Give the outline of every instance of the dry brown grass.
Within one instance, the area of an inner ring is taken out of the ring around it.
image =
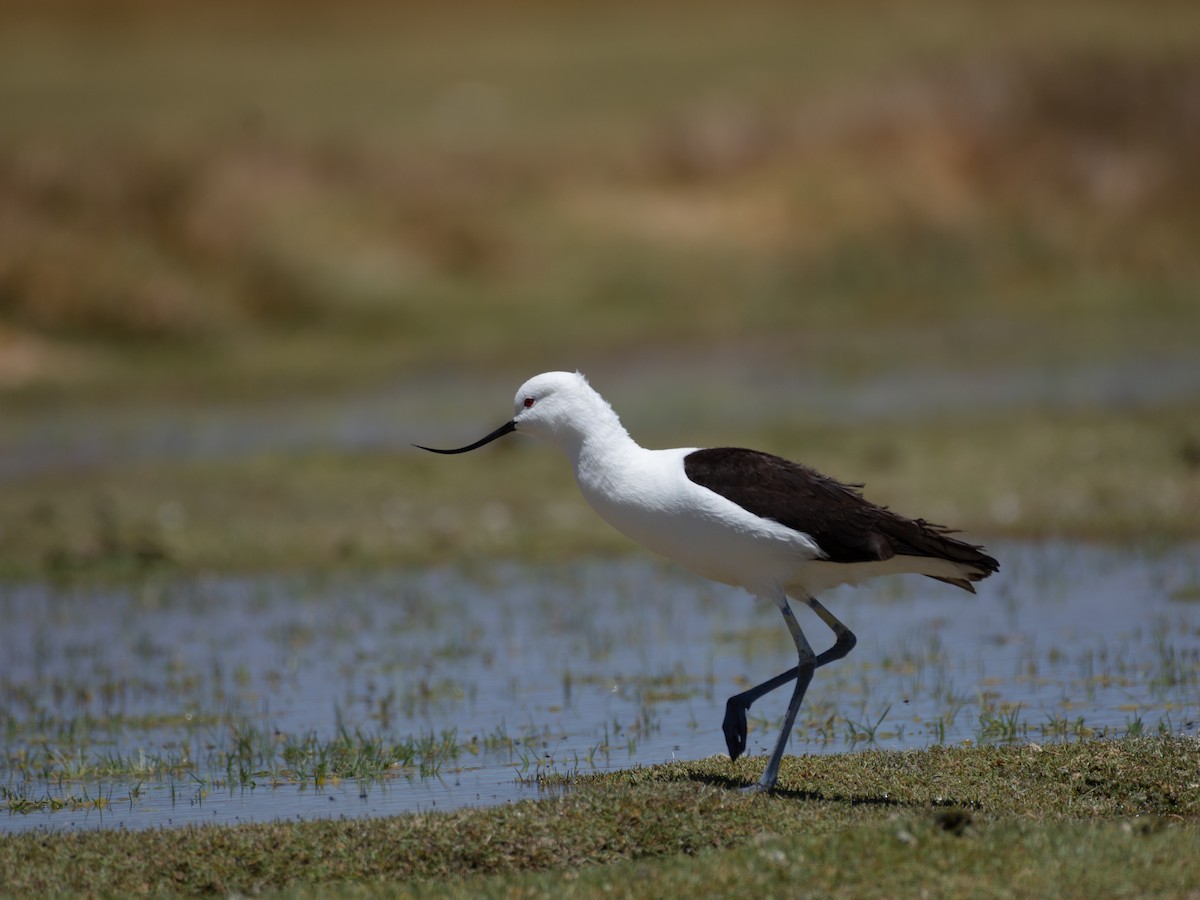
[[[966,267],[991,286],[1039,279],[1048,270],[1087,270],[1149,281],[1194,279],[1198,272],[1192,239],[1200,223],[1200,67],[1193,58],[1141,59],[1086,55],[1054,59],[1011,56],[910,71],[900,78],[793,104],[720,103],[700,108],[644,133],[618,154],[566,150],[529,160],[501,152],[432,156],[347,143],[281,140],[251,126],[196,142],[159,144],[119,138],[86,145],[34,136],[0,149],[0,315],[9,331],[101,341],[116,339],[220,340],[240,333],[314,327],[407,329],[432,338],[445,332],[438,298],[480,304],[525,296],[530,311],[563,288],[603,280],[603,267],[624,255],[652,282],[680,279],[695,253],[720,253],[732,270],[774,270],[782,280],[814,280],[835,305],[840,292],[859,293],[877,262],[926,256],[935,270],[900,298],[912,305],[953,303],[955,271]],[[866,283],[866,291],[882,309],[898,300],[893,289]],[[762,297],[743,298],[748,308],[777,304],[767,278]]]
[[[569,366],[665,348],[774,346],[815,366],[842,365],[853,345],[879,364],[915,358],[953,370],[982,355],[1009,369],[1065,352],[1092,364],[1119,353],[1149,357],[1200,339],[1194,235],[1200,230],[1198,15],[1186,4],[1156,2],[1152,13],[1117,3],[1015,4],[1000,13],[988,5],[927,0],[912,7],[868,0],[833,8],[758,1],[735,12],[722,5],[529,3],[506,10],[365,4],[281,12],[275,3],[177,8],[134,2],[99,11],[74,2],[0,10],[0,324],[7,352],[0,373],[10,396],[86,389],[111,396],[161,385],[172,391],[350,384],[436,367]],[[961,334],[984,344],[964,353]]]

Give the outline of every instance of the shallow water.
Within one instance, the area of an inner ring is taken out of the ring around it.
[[[505,802],[537,796],[539,772],[599,771],[725,753],[720,727],[726,697],[793,665],[791,642],[776,610],[643,557],[548,567],[496,564],[469,572],[444,570],[307,578],[218,578],[149,582],[132,589],[32,585],[0,588],[0,723],[5,735],[0,784],[10,812],[0,813],[0,830],[167,826],[389,814]],[[973,596],[922,578],[894,579],[828,593],[822,600],[860,636],[853,655],[817,673],[789,749],[794,753],[842,752],[869,747],[916,748],[939,742],[1078,739],[1135,732],[1194,733],[1200,714],[1200,560],[1194,546],[1154,552],[1065,544],[992,546],[1004,567]],[[414,763],[371,780],[317,779],[268,758],[290,742],[321,748],[342,735],[367,744],[426,740]],[[752,709],[749,753],[769,752],[788,693],[783,689]],[[827,628],[805,611],[797,611],[816,648],[830,640]],[[437,747],[459,747],[457,755],[438,757]]]

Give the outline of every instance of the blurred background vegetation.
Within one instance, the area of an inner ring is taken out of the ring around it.
[[[192,416],[387,395],[427,443],[477,436],[504,419],[512,389],[546,368],[583,368],[647,443],[760,442],[871,486],[869,496],[990,533],[1195,536],[1200,486],[1200,6],[1193,2],[862,0],[841,4],[752,2],[283,3],[29,1],[0,6],[0,454],[43,459],[61,442],[128,426],[129,418],[167,419],[187,446]],[[116,559],[224,566],[349,559],[422,561],[473,551],[524,552],[551,525],[550,551],[620,547],[586,519],[562,465],[532,452],[439,465],[397,450],[417,432],[367,448],[331,441],[200,456],[112,452],[67,465],[14,464],[0,472],[0,564],[18,573]],[[856,417],[836,412],[865,391],[879,407]]]

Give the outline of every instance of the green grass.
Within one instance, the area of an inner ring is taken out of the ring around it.
[[[571,889],[590,895],[611,887],[626,896],[677,895],[691,889],[742,896],[747,888],[803,894],[892,896],[927,890],[936,895],[1022,896],[1058,882],[1070,896],[1112,896],[1127,893],[1181,896],[1200,887],[1200,862],[1193,851],[1200,812],[1200,746],[1192,739],[1132,739],[1108,742],[856,754],[785,759],[778,796],[745,795],[734,788],[753,780],[763,760],[681,763],[548,785],[548,799],[496,808],[380,819],[57,835],[29,833],[0,838],[0,879],[12,894],[52,891],[65,893],[329,891],[357,894],[547,895]]]
[[[200,462],[110,463],[101,470],[33,475],[6,486],[0,521],[4,544],[0,571],[11,577],[137,576],[158,571],[259,571],[434,563],[508,557],[550,561],[571,555],[629,552],[636,548],[597,519],[579,496],[565,461],[546,447],[513,438],[483,457],[449,460],[412,450],[389,453],[327,452]],[[866,481],[868,498],[982,535],[1134,540],[1140,543],[1197,538],[1200,474],[1188,449],[1200,438],[1191,402],[1144,413],[1045,414],[1037,410],[992,415],[984,419],[809,428],[790,421],[738,433],[738,441],[798,458],[847,481]],[[704,445],[722,439],[723,425],[701,421],[685,434],[627,420],[630,429],[647,443]],[[503,413],[506,387],[500,386],[497,410]]]

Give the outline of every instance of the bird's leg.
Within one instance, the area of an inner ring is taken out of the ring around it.
[[[751,705],[760,698],[797,677],[801,669],[797,666],[741,693],[729,698],[722,727],[731,759],[735,760],[745,751],[748,733],[747,714]],[[836,644],[816,657],[813,665],[815,669],[846,656],[856,646],[857,638],[848,628],[813,597],[807,597],[804,602],[835,632]]]
[[[757,786],[758,791],[765,792],[773,789],[777,781],[779,768],[800,707],[815,670],[816,658],[785,596],[781,592],[778,598],[785,621],[791,633],[797,650],[799,661],[797,668],[796,685],[786,713],[780,734],[767,766]]]
[[[835,634],[835,644],[817,657],[815,668],[820,667],[830,662],[844,658],[856,645],[857,639],[847,626],[834,616],[814,597],[807,596],[805,602]]]

